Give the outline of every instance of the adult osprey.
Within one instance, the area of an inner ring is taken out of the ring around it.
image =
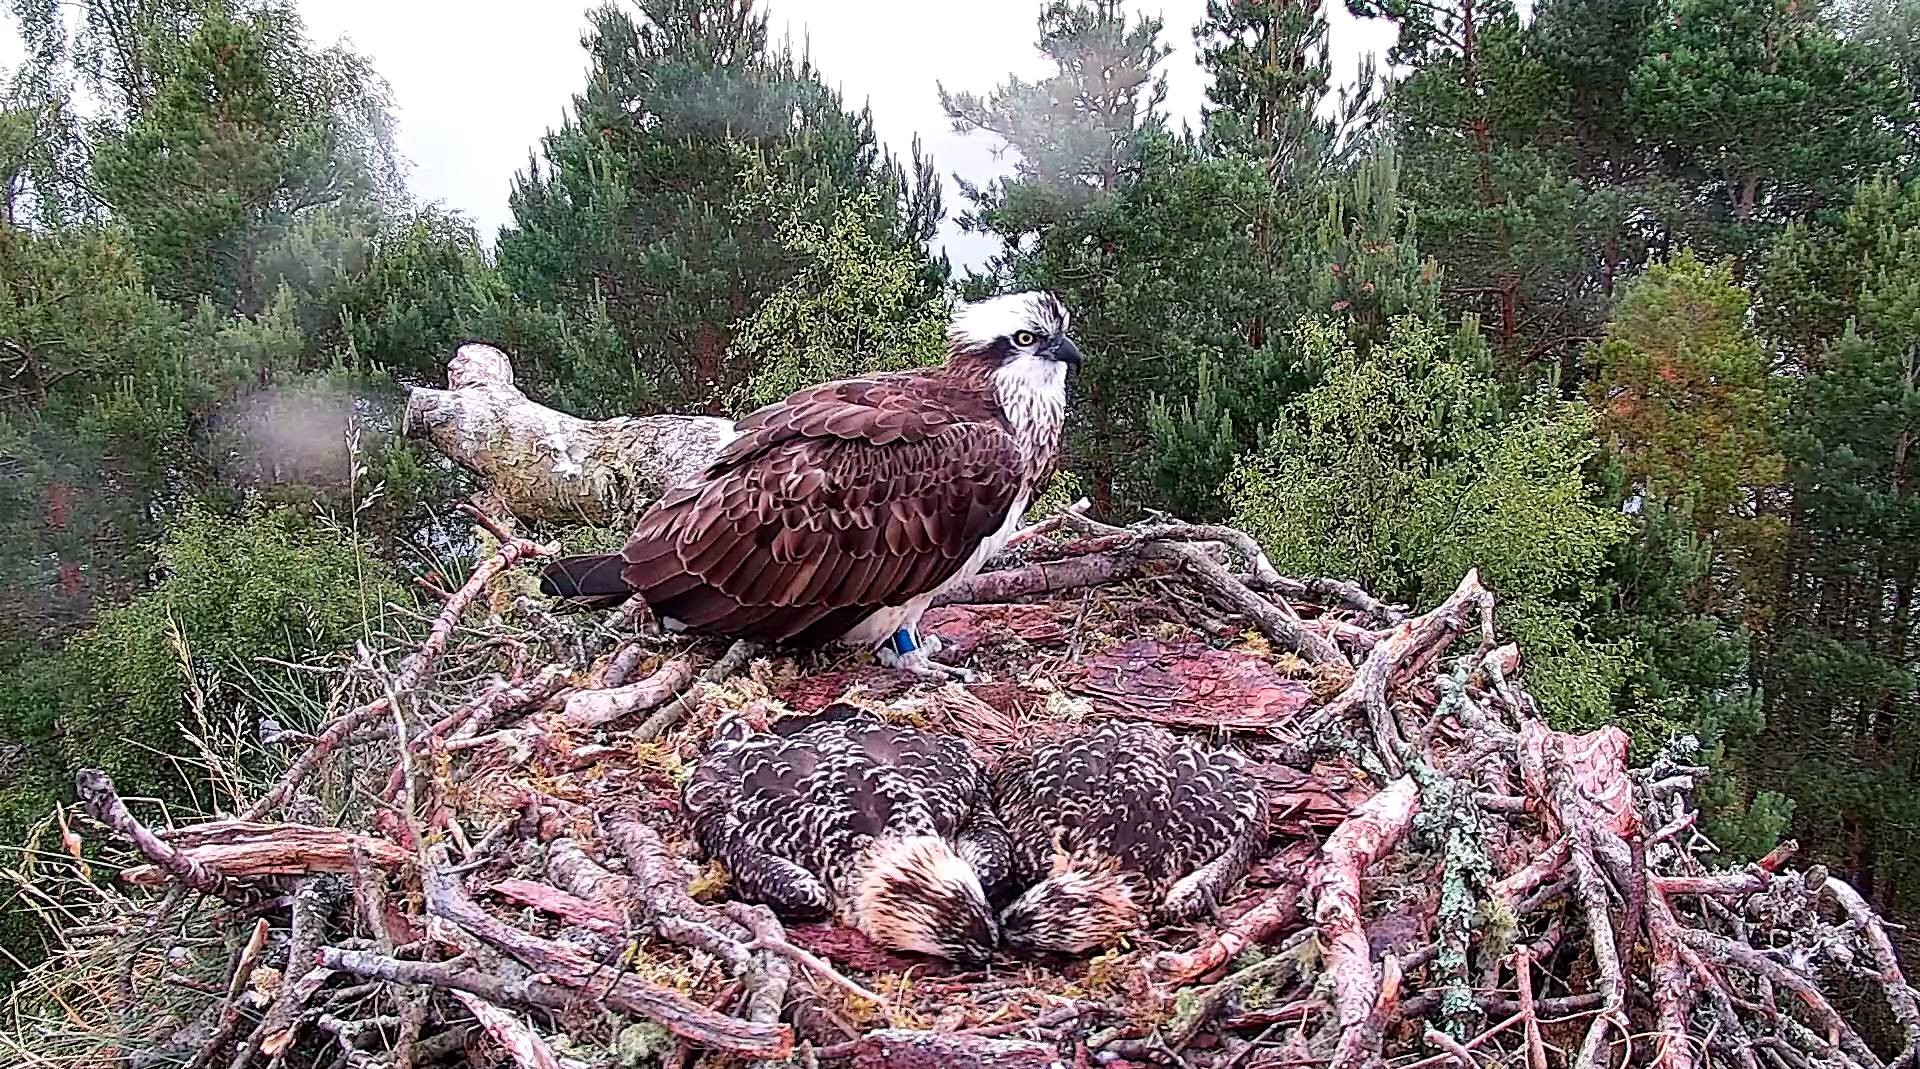
[[[1026,746],[1009,755],[993,776],[993,798],[1012,840],[1013,880],[1028,889],[1001,913],[1002,938],[1011,947],[1075,954],[1103,948],[1154,920],[1181,921],[1213,908],[1226,889],[1243,874],[1266,833],[1267,807],[1264,792],[1242,769],[1237,754],[1202,750],[1153,725],[1108,720],[1059,740]]]
[[[833,381],[800,391],[737,422],[736,435],[701,474],[668,492],[643,515],[621,554],[563,557],[543,570],[543,592],[609,606],[638,594],[669,627],[804,646],[836,640],[879,650],[883,660],[923,676],[968,675],[930,661],[938,640],[918,636],[918,620],[941,589],[975,575],[1014,533],[1026,508],[1056,470],[1069,370],[1082,362],[1061,303],[1050,294],[1029,291],[961,306],[947,329],[948,360],[940,366]]]
[[[834,918],[883,946],[976,964],[986,961],[998,938],[989,897],[1005,884],[1008,864],[1006,832],[991,808],[986,774],[958,740],[889,724],[872,714],[841,703],[816,714],[775,720],[771,733],[756,731],[740,715],[723,718],[684,791],[683,805],[701,852],[724,863],[737,896],[768,905],[784,918],[798,922]]]

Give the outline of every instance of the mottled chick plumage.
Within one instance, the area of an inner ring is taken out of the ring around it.
[[[1013,881],[1027,890],[1001,913],[1002,939],[1010,947],[1074,954],[1099,950],[1155,921],[1178,922],[1208,911],[1244,871],[1267,832],[1266,796],[1233,752],[1204,750],[1154,725],[1111,721],[1080,729],[1070,736],[1025,746],[1010,754],[993,776],[993,799],[1011,838]]]
[[[1006,886],[1010,864],[1006,832],[991,807],[987,775],[958,740],[888,723],[873,714],[844,704],[813,714],[776,720],[767,732],[756,731],[741,716],[723,719],[684,790],[684,807],[700,851],[726,866],[736,896],[768,905],[790,921],[831,920],[859,929],[881,946],[971,963],[983,962],[998,941],[998,930],[988,898]]]

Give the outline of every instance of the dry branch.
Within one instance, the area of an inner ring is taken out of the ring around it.
[[[605,989],[596,989],[595,980],[603,971],[592,959],[574,947],[538,937],[501,921],[480,907],[448,870],[444,846],[429,849],[429,863],[424,882],[428,913],[460,927],[490,947],[562,985],[596,993],[599,999],[614,1009],[653,1020],[677,1036],[704,1047],[732,1051],[758,1058],[783,1058],[792,1048],[793,1036],[789,1028],[743,1021],[696,1004],[677,993],[628,975],[616,975]]]
[[[560,1069],[560,1062],[546,1042],[528,1025],[499,1007],[465,991],[456,990],[451,993],[471,1012],[481,1025],[508,1053],[521,1069]]]
[[[1021,1040],[999,1039],[904,1030],[874,1031],[847,1045],[819,1052],[821,1061],[850,1061],[855,1069],[1064,1069],[1060,1054],[1049,1045]]]
[[[493,345],[470,343],[459,346],[449,364],[447,390],[416,388],[410,392],[404,419],[405,435],[429,440],[443,453],[484,481],[503,505],[522,519],[624,526],[667,487],[700,469],[732,435],[731,421],[714,417],[669,415],[587,421],[535,404],[515,386],[509,357]]]
[[[1385,990],[1383,978],[1377,977],[1363,923],[1362,880],[1367,869],[1396,846],[1410,829],[1419,803],[1419,789],[1412,779],[1402,777],[1357,810],[1329,838],[1308,888],[1333,990],[1333,1002],[1343,1035],[1333,1054],[1332,1069],[1348,1069],[1373,1063],[1378,1057],[1378,1032],[1366,1026]]]
[[[1623,731],[1558,732],[1528,692],[1520,649],[1498,644],[1493,599],[1471,572],[1438,608],[1408,618],[1352,583],[1281,576],[1243,532],[1158,518],[1124,529],[1071,515],[1033,527],[944,611],[995,681],[930,689],[849,656],[797,655],[650,632],[625,644],[645,609],[582,625],[491,584],[516,562],[548,551],[475,516],[500,545],[441,606],[418,646],[391,670],[368,655],[356,670],[387,696],[351,708],[311,737],[283,733],[293,764],[242,820],[154,830],[135,821],[104,778],[81,777],[82,800],[137,853],[134,880],[167,882],[170,893],[112,890],[62,924],[70,962],[109,958],[113,975],[89,987],[49,970],[37,1036],[96,1027],[58,1001],[77,989],[112,992],[111,1021],[155,968],[156,938],[220,948],[221,976],[170,971],[138,994],[178,998],[171,1033],[129,1050],[133,1065],[215,1058],[392,1069],[422,1065],[480,1024],[522,1066],[611,1069],[626,1044],[680,1046],[640,1056],[672,1067],[781,1061],[872,1067],[1178,1066],[1187,1069],[1441,1069],[1523,1064],[1528,1069],[1919,1069],[1920,1013],[1884,921],[1842,881],[1786,868],[1788,847],[1745,869],[1711,869],[1690,796],[1702,774],[1683,745],[1634,770]],[[1154,718],[1251,757],[1274,808],[1273,837],[1209,921],[1142,934],[1142,946],[1076,965],[1006,954],[985,975],[882,952],[847,928],[781,925],[767,910],[724,902],[727,874],[689,863],[678,788],[716,717],[816,710],[839,699],[960,736],[990,766],[1012,745],[1089,715]],[[714,420],[579,422],[533,405],[513,388],[503,354],[467,346],[445,391],[417,392],[411,422],[474,470],[502,475],[495,493],[523,515],[621,517],[667,476],[621,452],[655,439],[718,434]],[[259,823],[332,759],[363,815],[342,814],[343,829]],[[229,958],[224,924],[288,931],[279,986],[236,980],[261,949]],[[1846,977],[1872,980],[1895,1025],[1873,1032]],[[245,903],[216,920],[192,910],[188,887]],[[1024,599],[1041,603],[972,611],[963,604]],[[1473,821],[1430,793],[1440,781]],[[484,599],[486,623],[458,625]]]
[[[81,803],[95,819],[129,841],[159,869],[191,890],[230,899],[243,897],[243,890],[201,862],[177,849],[157,836],[129,811],[108,774],[97,769],[82,769],[76,776],[76,792]]]
[[[683,658],[670,661],[645,679],[629,684],[601,689],[579,690],[568,694],[564,699],[563,714],[568,721],[586,727],[601,726],[636,712],[651,710],[671,698],[690,682],[693,676],[692,665]]]
[[[268,876],[353,872],[356,849],[375,864],[391,868],[408,863],[409,854],[388,841],[335,828],[296,824],[272,824],[225,820],[180,829],[165,836],[179,857],[227,879],[248,879]],[[174,873],[158,864],[124,870],[122,879],[137,886],[163,886]]]

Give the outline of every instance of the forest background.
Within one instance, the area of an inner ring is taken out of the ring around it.
[[[898,154],[752,0],[642,0],[596,8],[582,28],[588,79],[512,181],[511,222],[488,244],[458,214],[416,203],[394,148],[391,92],[363,55],[315,42],[283,0],[10,0],[25,60],[0,78],[0,844],[19,844],[69,796],[75,767],[100,765],[130,792],[195,805],[191,756],[217,723],[311,725],[327,715],[325,674],[360,642],[413,627],[411,575],[455,583],[472,562],[464,524],[443,513],[473,487],[445,459],[398,433],[404,387],[435,383],[455,341],[480,336],[511,349],[522,386],[544,403],[588,417],[679,411],[738,414],[800,385],[856,371],[936,361],[951,301],[1010,288],[1047,287],[1066,300],[1084,351],[1063,485],[1115,521],[1157,509],[1252,530],[1283,571],[1336,575],[1425,608],[1478,566],[1529,656],[1531,688],[1564,728],[1620,722],[1643,747],[1691,731],[1712,756],[1711,833],[1734,861],[1792,835],[1893,917],[1920,923],[1920,697],[1915,596],[1920,574],[1920,3],[1910,0],[1482,0],[1348,0],[1353,15],[1394,23],[1393,78],[1332,90],[1321,0],[1211,0],[1198,26],[1172,27],[1107,0],[1059,0],[1035,9],[1045,76],[941,90],[953,123],[1003,139],[1013,173],[944,203],[940,170],[917,144]],[[1164,106],[1168,41],[1189,32],[1207,85],[1202,121],[1174,124]],[[983,267],[956,273],[931,244],[948,214],[1000,251]],[[27,911],[0,906],[0,982],[36,951]],[[612,545],[619,532],[584,529],[572,545]]]

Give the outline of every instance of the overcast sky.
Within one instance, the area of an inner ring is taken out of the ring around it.
[[[585,56],[579,40],[591,2],[569,0],[300,0],[313,39],[326,44],[342,38],[370,59],[392,87],[397,110],[399,149],[411,162],[410,186],[416,197],[458,210],[471,219],[488,242],[508,218],[507,197],[512,177],[543,133],[559,123],[584,80]],[[949,181],[948,210],[960,208],[950,175],[982,182],[1005,170],[995,158],[996,138],[955,135],[940,109],[936,86],[985,92],[1013,71],[1032,78],[1047,69],[1033,44],[1040,0],[766,0],[774,35],[809,40],[816,64],[852,105],[871,104],[879,136],[902,156],[917,132]],[[1170,111],[1177,119],[1197,117],[1203,93],[1190,32],[1204,14],[1205,0],[1133,0],[1128,7],[1164,17]],[[1361,52],[1384,52],[1392,31],[1382,23],[1356,23],[1338,2],[1329,4],[1336,81],[1349,80]],[[957,265],[977,263],[990,251],[980,240],[958,234],[949,222],[941,238]],[[0,61],[11,65],[19,54],[9,25]]]

